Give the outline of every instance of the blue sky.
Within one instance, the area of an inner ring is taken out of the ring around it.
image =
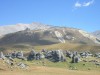
[[[0,0],[0,26],[5,25],[10,25],[20,23],[28,23],[37,22],[45,24],[53,25],[58,26],[56,25],[61,26],[72,27],[82,29],[87,31],[90,32],[97,30],[100,30],[100,0]]]

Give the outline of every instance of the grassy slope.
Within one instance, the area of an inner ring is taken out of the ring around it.
[[[95,64],[94,63],[90,63],[90,62],[85,63],[85,66],[83,66],[84,62],[76,63],[77,64],[73,64],[69,63],[72,61],[68,58],[66,58],[67,60],[66,62],[62,62],[54,63],[49,61],[45,59],[40,61],[36,60],[32,61],[23,61],[16,59],[14,59],[18,62],[23,62],[29,65],[30,66],[28,70],[16,69],[16,68],[11,71],[11,69],[7,68],[4,63],[2,66],[3,61],[2,63],[0,60],[0,75],[67,75],[65,74],[72,75],[90,75],[88,74],[95,75],[100,75],[100,65],[99,67],[95,66]],[[18,48],[15,48],[11,46],[6,46],[7,50],[7,51],[18,50],[22,50],[26,53],[27,52],[33,48],[38,51],[39,51],[44,48],[49,50],[53,49],[52,50],[58,49],[69,50],[77,50],[79,51],[90,50],[94,52],[100,52],[100,46],[91,46],[87,45],[73,44],[65,43],[67,44],[56,44],[50,45],[36,46],[26,45],[28,46],[24,45],[25,46],[27,46],[23,48],[23,46],[19,46]],[[78,70],[69,70],[73,68],[75,68]],[[90,58],[86,60],[91,60],[95,58]],[[42,62],[45,62],[45,66],[44,67]],[[100,59],[96,59],[99,60],[100,62]]]
[[[90,75],[88,74],[93,75],[100,75],[100,66],[98,67],[97,67],[92,63],[88,63],[90,62],[84,63],[87,65],[83,66],[83,62],[77,63],[78,64],[73,64],[69,63],[71,60],[67,58],[67,62],[62,62],[54,63],[47,60],[45,58],[45,60],[38,61],[40,60],[28,61],[24,61],[16,59],[14,59],[18,62],[22,62],[25,63],[29,65],[29,68],[27,70],[18,68],[13,68],[12,70],[14,71],[11,71],[11,69],[9,69],[5,63],[4,64],[2,60],[0,60],[0,75],[67,75],[65,74],[72,75]],[[78,69],[76,70],[70,70],[70,66],[75,67]],[[44,67],[42,61],[43,63],[43,61],[45,62],[45,66]],[[90,68],[90,70],[87,69]],[[93,59],[95,58],[90,58]]]
[[[91,51],[92,53],[99,52],[100,52],[100,46],[87,45],[81,44],[79,44],[75,43],[77,44],[65,43],[61,43],[57,44],[48,45],[36,46],[27,44],[23,44],[11,45],[12,46],[8,45],[4,46],[0,46],[0,50],[2,50],[2,48],[5,48],[8,53],[8,51],[17,50],[23,50],[24,52],[28,52],[33,49],[37,50],[38,51],[43,50],[41,49],[53,50],[60,49],[65,50],[69,50],[74,51],[72,50],[78,51],[82,51],[80,52],[85,51]]]
[[[96,52],[100,52],[100,46],[96,46],[88,45],[78,44],[64,43],[58,43],[60,44],[47,45],[41,46],[37,46],[33,47],[37,50],[40,50],[46,48],[44,49],[50,50],[61,49],[66,50],[70,50],[83,51],[87,51]]]

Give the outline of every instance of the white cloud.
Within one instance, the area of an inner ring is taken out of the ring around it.
[[[92,0],[90,1],[81,3],[77,1],[74,6],[75,8],[86,7],[87,7],[93,4],[94,2],[94,0]]]
[[[75,3],[75,7],[81,7],[83,5],[81,3],[77,2]]]
[[[92,3],[93,5],[94,0],[91,0],[91,1],[83,3],[83,7],[84,5],[86,7],[91,5]]]

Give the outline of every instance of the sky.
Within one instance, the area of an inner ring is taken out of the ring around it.
[[[7,25],[11,25],[21,23],[31,24],[33,22],[37,22],[41,23],[46,24],[57,26],[61,26],[72,27],[84,30],[90,32],[97,31],[95,30],[100,30],[100,0],[0,0],[0,26]]]

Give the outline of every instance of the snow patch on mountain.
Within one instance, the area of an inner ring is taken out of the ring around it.
[[[66,33],[64,29],[63,28],[63,32],[66,36]]]
[[[60,32],[56,31],[55,30],[55,34],[58,39],[61,43],[65,43],[65,41],[62,34]]]

